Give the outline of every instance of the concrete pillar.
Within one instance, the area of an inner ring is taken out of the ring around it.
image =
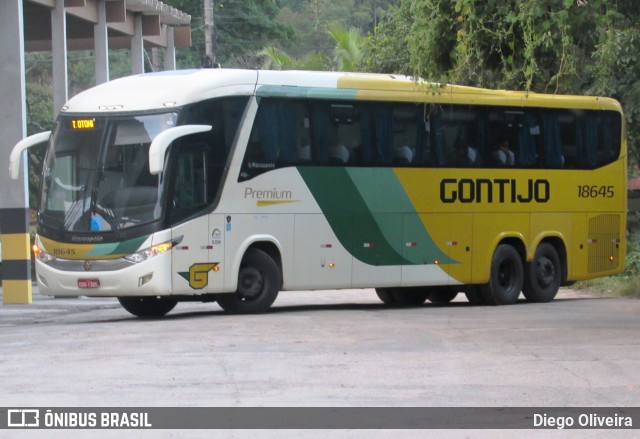
[[[174,28],[168,25],[166,34],[167,36],[167,46],[165,50],[164,65],[165,70],[176,70],[176,55],[174,35]]]
[[[66,15],[64,6],[65,0],[56,0],[55,6],[51,13],[52,35],[52,71],[53,93],[53,111],[55,119],[68,98],[68,83],[66,31]]]
[[[95,63],[95,67],[96,85],[104,83],[109,81],[108,41],[107,24],[105,0],[97,0],[96,6],[97,10],[97,22],[94,26]]]
[[[14,145],[26,136],[26,105],[24,47],[23,0],[1,0],[0,5],[0,27],[4,36],[0,40],[0,125],[0,157],[4,157],[0,162],[5,167],[0,173],[0,237],[2,244],[2,274],[3,304],[31,303],[32,297],[28,195],[28,186],[26,152],[23,156],[20,179],[16,181],[10,179],[7,168],[11,151]]]
[[[143,44],[142,21],[142,14],[136,13],[134,21],[134,34],[131,40],[131,57],[132,73],[137,74],[144,73],[144,49]]]

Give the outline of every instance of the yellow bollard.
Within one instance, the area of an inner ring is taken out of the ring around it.
[[[32,301],[32,284],[29,273],[31,256],[30,241],[30,237],[29,233],[17,233],[13,234],[4,234],[0,235],[2,242],[2,274],[3,304],[30,304]]]

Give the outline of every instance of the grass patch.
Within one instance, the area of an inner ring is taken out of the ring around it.
[[[623,275],[614,276],[581,281],[577,282],[572,288],[596,293],[609,296],[625,296],[629,297],[640,298],[640,277],[630,278]]]

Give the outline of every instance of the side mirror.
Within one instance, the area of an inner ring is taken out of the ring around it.
[[[22,154],[26,149],[37,145],[49,141],[51,136],[51,131],[46,131],[26,137],[17,143],[13,148],[10,155],[9,167],[10,179],[17,180],[19,176],[20,165]]]
[[[173,141],[181,137],[192,134],[209,131],[212,129],[212,125],[182,125],[163,131],[156,136],[151,143],[149,151],[149,169],[151,174],[156,175],[160,174],[163,170],[164,160],[166,151]]]

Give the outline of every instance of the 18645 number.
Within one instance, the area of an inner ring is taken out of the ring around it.
[[[610,185],[609,186],[587,185],[578,185],[578,198],[613,198],[615,195],[614,186]]]

